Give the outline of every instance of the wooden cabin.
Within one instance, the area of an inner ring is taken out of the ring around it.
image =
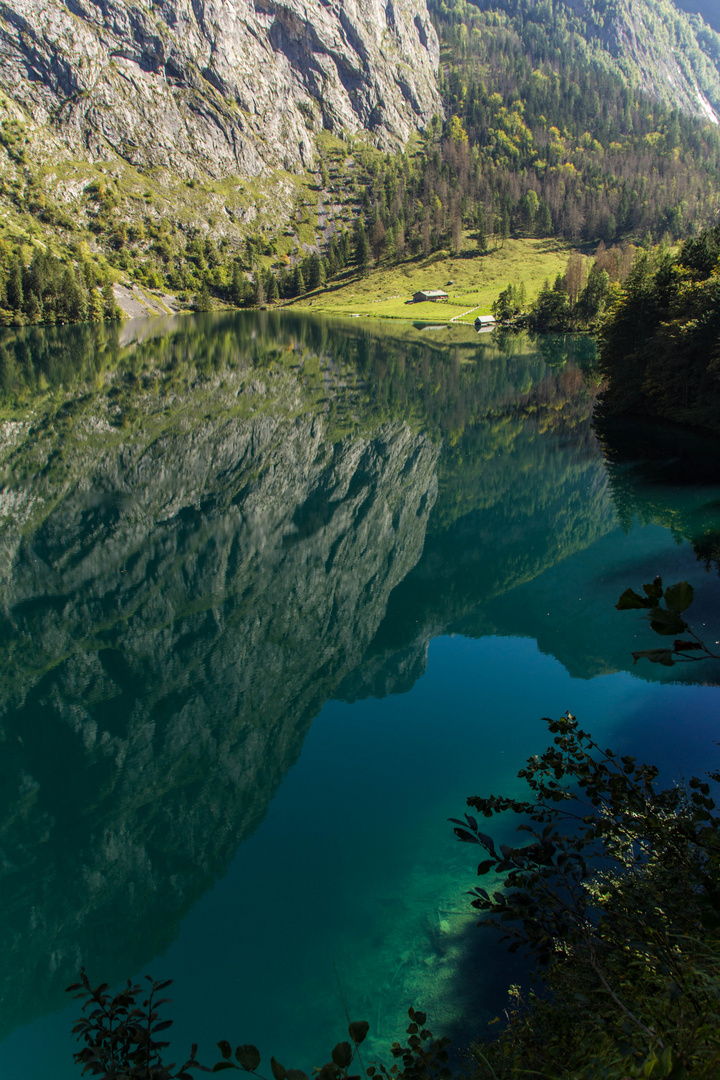
[[[441,290],[422,290],[415,293],[413,297],[413,302],[417,303],[427,301],[447,301],[449,297],[445,291]]]

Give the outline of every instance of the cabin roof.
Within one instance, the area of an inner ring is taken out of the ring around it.
[[[434,290],[426,289],[424,290],[419,290],[415,293],[415,297],[422,297],[428,299],[448,299],[448,294],[442,290]]]

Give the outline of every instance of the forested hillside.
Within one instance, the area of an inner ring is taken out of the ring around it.
[[[720,33],[720,7],[715,0],[676,0],[677,7],[688,13],[701,16],[704,21],[717,32]]]
[[[676,256],[662,251],[641,254],[627,278],[601,335],[600,359],[610,385],[604,398],[607,412],[647,414],[720,432],[718,419],[720,404],[720,225],[694,239],[687,241]]]
[[[443,106],[424,132],[399,153],[384,153],[367,140],[318,136],[315,167],[304,176],[278,178],[277,191],[289,191],[289,208],[266,200],[274,182],[257,186],[194,180],[169,185],[118,162],[86,175],[76,162],[72,181],[58,187],[59,167],[41,161],[36,138],[5,101],[0,133],[0,198],[8,210],[0,224],[0,323],[99,320],[113,315],[112,284],[119,281],[172,294],[202,310],[217,304],[254,305],[300,296],[332,279],[368,273],[374,265],[400,263],[442,251],[459,252],[471,234],[479,257],[511,236],[561,237],[575,245],[676,242],[713,223],[720,209],[720,126],[709,117],[720,104],[720,38],[695,16],[686,17],[668,0],[641,0],[630,7],[624,0],[484,0],[480,3],[430,1],[429,9],[442,46],[439,82]],[[670,55],[679,71],[662,66]]]

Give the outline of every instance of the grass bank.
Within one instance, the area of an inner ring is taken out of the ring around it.
[[[479,256],[473,234],[463,237],[463,247],[459,255],[451,255],[446,251],[436,252],[429,256],[390,266],[379,265],[362,279],[353,274],[294,300],[288,306],[310,309],[314,312],[341,315],[354,315],[438,323],[453,321],[472,323],[477,315],[490,313],[492,303],[507,285],[524,283],[529,301],[536,297],[546,278],[552,283],[559,272],[564,272],[571,249],[566,243],[553,238],[509,239],[501,246]],[[413,293],[423,289],[442,289],[448,293],[448,302],[411,303]]]

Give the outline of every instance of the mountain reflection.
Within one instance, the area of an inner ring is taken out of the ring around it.
[[[477,340],[471,328],[441,336],[271,315],[235,315],[165,322],[139,341],[114,328],[8,332],[0,342],[0,391],[16,418],[3,426],[0,555],[3,586],[0,793],[0,913],[2,1033],[61,1003],[63,989],[86,961],[108,981],[137,970],[168,945],[194,901],[226,870],[239,844],[256,828],[319,710],[331,698],[400,691],[418,678],[430,634],[457,627],[476,634],[493,629],[483,605],[599,539],[615,522],[603,461],[590,426],[595,389],[585,341]]]

